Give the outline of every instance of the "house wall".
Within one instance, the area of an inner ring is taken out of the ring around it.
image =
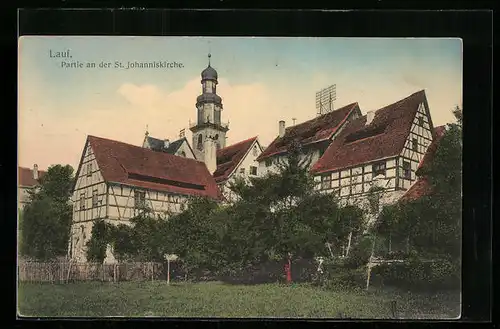
[[[246,179],[250,183],[247,178],[253,177],[257,177],[265,175],[262,171],[266,172],[266,170],[261,168],[259,164],[256,160],[258,156],[262,153],[262,149],[258,141],[255,141],[248,151],[245,156],[237,166],[234,171],[227,180],[218,184],[219,188],[226,199],[229,203],[237,200],[237,196],[231,191],[229,187],[232,181],[237,178],[242,178]],[[252,167],[257,172],[252,174]]]
[[[280,163],[286,163],[288,158],[286,154],[278,155],[269,157],[263,160],[258,163],[260,175],[262,176],[268,173],[277,173],[279,168],[277,164]],[[299,161],[305,163],[310,162],[308,168],[310,168],[318,161],[321,156],[320,150],[311,150],[306,153],[301,155]]]
[[[29,187],[19,186],[18,191],[18,209],[23,209],[25,205],[29,200],[29,190],[31,190],[31,188]]]
[[[415,182],[417,177],[415,173],[419,165],[432,141],[432,128],[430,119],[425,108],[425,104],[422,103],[419,107],[418,111],[413,121],[410,133],[405,143],[404,148],[400,154],[398,160],[398,167],[399,173],[398,188],[407,189]],[[411,166],[411,173],[406,172],[406,176],[403,167],[405,162]],[[417,142],[414,146],[414,139]]]
[[[110,183],[107,197],[108,199],[108,213],[107,218],[113,221],[128,221],[139,213],[140,206],[139,199],[136,202],[136,192],[142,192],[145,194],[144,205],[152,210],[156,215],[167,216],[171,213],[180,213],[188,200],[187,196],[160,191],[152,190],[119,184],[112,184]]]
[[[175,155],[179,156],[183,156],[182,153],[184,152],[186,158],[195,159],[196,159],[194,154],[191,150],[186,141],[184,141],[176,152]]]
[[[91,147],[87,142],[77,174],[75,188],[71,199],[73,206],[73,212],[70,239],[68,250],[71,258],[81,262],[86,259],[85,255],[86,249],[85,245],[90,238],[94,219],[106,219],[107,198],[107,185],[103,178]]]

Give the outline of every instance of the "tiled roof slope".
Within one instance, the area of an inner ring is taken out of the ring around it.
[[[257,139],[257,136],[245,140],[221,149],[217,150],[217,168],[213,175],[217,183],[219,183],[229,178],[229,175],[234,171],[236,167],[247,153],[249,149]]]
[[[431,184],[427,177],[423,176],[418,178],[416,182],[411,186],[401,198],[400,201],[413,201],[418,199],[423,196],[427,195],[432,192]],[[432,143],[429,146],[418,168],[426,167],[434,157],[441,138],[443,136],[446,129],[445,126],[439,126],[434,129],[436,136]]]
[[[196,160],[177,156],[162,152],[156,152],[152,150],[108,139],[88,135],[88,140],[94,152],[98,165],[105,180],[144,188],[195,196],[201,196],[220,199],[220,192],[218,186],[204,163]]]
[[[33,170],[29,168],[22,167],[18,167],[18,170],[19,186],[28,187],[32,187],[38,184],[38,181],[33,178]],[[38,175],[39,179],[45,175],[47,171],[44,171],[38,170]]]
[[[352,112],[357,111],[361,112],[357,103],[353,103],[336,110],[299,124],[286,128],[283,138],[277,137],[260,155],[257,159],[259,161],[263,160],[268,157],[278,154],[286,152],[288,147],[293,140],[297,140],[304,146],[323,141],[331,138],[347,119]]]
[[[397,102],[377,110],[371,123],[366,125],[367,119],[367,115],[358,118],[348,122],[346,126],[330,145],[321,158],[312,167],[311,172],[316,173],[326,172],[346,168],[382,158],[398,155],[402,150],[406,140],[410,132],[413,120],[418,110],[419,104],[426,101],[425,91],[421,90]]]

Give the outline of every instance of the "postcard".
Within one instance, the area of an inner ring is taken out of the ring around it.
[[[462,137],[462,39],[448,38],[191,37],[51,36],[23,36],[19,38],[18,125],[18,316],[23,317],[138,317],[365,319],[458,319],[461,313]]]

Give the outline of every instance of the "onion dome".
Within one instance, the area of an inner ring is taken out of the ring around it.
[[[209,62],[208,67],[202,71],[201,76],[203,81],[204,80],[217,80],[218,78],[218,74],[216,70],[210,66],[210,60],[211,54],[208,54]]]

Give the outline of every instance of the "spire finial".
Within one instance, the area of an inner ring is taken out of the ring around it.
[[[208,56],[208,66],[210,66],[211,62],[210,58],[211,60],[211,54],[209,51]]]
[[[148,136],[149,135],[148,128],[148,124],[146,124],[146,130],[145,135]]]

